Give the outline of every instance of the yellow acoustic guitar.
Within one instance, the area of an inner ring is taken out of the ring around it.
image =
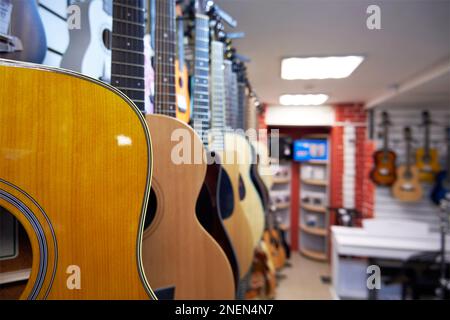
[[[149,299],[153,294],[146,280],[141,263],[141,244],[145,213],[150,187],[152,162],[149,133],[144,119],[138,110],[126,96],[109,86],[95,80],[67,71],[29,64],[0,60],[0,147],[0,205],[14,215],[24,227],[30,240],[33,258],[31,274],[21,299]]]
[[[175,118],[176,114],[175,84],[173,80],[175,72],[176,31],[172,27],[175,23],[175,0],[156,0],[156,29],[155,66],[156,92],[154,109],[157,115],[145,115],[153,137],[152,144],[155,156],[152,186],[154,200],[147,215],[149,219],[144,233],[143,248],[143,261],[146,274],[153,288],[175,287],[175,299],[232,299],[236,296],[233,272],[227,257],[221,247],[202,226],[196,216],[196,203],[206,175],[206,164],[203,160],[205,150],[199,136],[186,124]]]
[[[428,111],[424,111],[422,115],[423,119],[423,124],[425,133],[424,136],[424,144],[423,148],[419,148],[416,152],[416,165],[419,171],[419,175],[420,181],[430,183],[434,181],[436,175],[440,170],[439,158],[438,153],[436,149],[430,147],[430,129],[431,121],[430,116]]]
[[[403,134],[405,134],[406,152],[405,156],[406,158],[406,164],[401,166],[397,170],[397,179],[393,186],[392,185],[392,190],[394,197],[401,201],[406,202],[412,202],[421,201],[423,194],[423,190],[421,185],[419,181],[419,172],[416,166],[411,163],[411,142],[412,138],[411,134],[411,130],[408,126]]]

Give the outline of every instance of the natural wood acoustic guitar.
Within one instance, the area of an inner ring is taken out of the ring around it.
[[[410,127],[406,127],[404,130],[406,150],[405,155],[405,165],[400,166],[397,170],[397,179],[392,187],[392,191],[395,198],[401,201],[406,202],[416,202],[422,199],[423,194],[423,190],[421,185],[419,181],[419,171],[417,167],[411,162],[411,154],[412,156],[411,147],[412,136]]]
[[[235,289],[232,269],[226,255],[220,246],[202,226],[196,216],[196,203],[205,178],[206,164],[202,161],[197,162],[193,159],[197,156],[203,159],[205,151],[199,137],[188,125],[176,119],[175,78],[176,34],[175,0],[156,0],[156,27],[154,31],[155,43],[155,74],[156,84],[154,109],[157,114],[145,115],[152,137],[152,144],[155,156],[152,186],[151,206],[148,215],[147,227],[144,233],[143,246],[143,261],[146,274],[153,288],[175,287],[175,299],[234,299]],[[192,157],[182,157],[189,153]]]

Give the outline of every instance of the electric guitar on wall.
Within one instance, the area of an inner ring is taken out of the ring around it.
[[[80,72],[92,77],[109,83],[111,78],[111,52],[112,8],[113,0],[76,0],[71,3],[76,4],[80,9],[81,24],[82,28],[69,30],[70,41],[67,49],[61,61],[61,67]]]
[[[235,295],[233,272],[227,257],[223,250],[201,225],[196,216],[196,204],[206,175],[206,164],[202,161],[196,162],[195,158],[203,159],[205,150],[199,137],[189,126],[176,118],[175,64],[176,52],[176,27],[175,0],[155,0],[156,20],[154,33],[155,41],[155,98],[154,109],[156,114],[146,115],[147,123],[151,133],[154,158],[154,167],[152,183],[152,191],[143,240],[143,264],[148,279],[154,288],[175,287],[175,299],[233,299]],[[142,7],[133,10],[129,4],[123,7],[127,12],[138,13]],[[123,32],[136,30],[132,23],[120,31]],[[190,150],[193,157],[183,157]],[[141,38],[142,34],[138,33],[132,38]],[[182,151],[180,147],[189,149]]]
[[[0,58],[37,63],[42,63],[45,57],[47,46],[46,37],[43,24],[38,11],[37,1],[19,0],[0,0]]]
[[[432,201],[438,206],[442,200],[446,198],[450,192],[450,127],[446,128],[447,146],[447,155],[446,166],[445,170],[438,173],[436,177],[436,181],[434,186],[432,190],[431,197]]]
[[[405,165],[400,166],[397,170],[397,179],[393,186],[392,185],[392,190],[394,197],[401,201],[408,202],[414,202],[418,201],[422,199],[423,193],[422,187],[419,181],[419,173],[418,169],[415,165],[411,163],[411,154],[412,156],[411,147],[412,136],[410,127],[406,127],[404,130],[405,141],[406,147],[405,158]]]
[[[391,186],[396,180],[396,153],[389,149],[389,127],[391,123],[387,112],[382,112],[382,121],[381,125],[383,129],[383,146],[381,150],[375,152],[373,157],[375,165],[371,173],[371,178],[374,183],[380,186]]]
[[[440,171],[439,157],[436,149],[430,147],[430,127],[431,123],[430,115],[428,111],[424,111],[422,115],[425,134],[424,137],[424,144],[423,148],[419,148],[416,152],[416,165],[419,170],[419,175],[420,181],[430,183],[434,181],[436,173]]]

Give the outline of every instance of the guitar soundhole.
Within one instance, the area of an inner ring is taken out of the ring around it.
[[[25,269],[30,269],[32,265],[32,252],[29,238],[24,228],[18,221],[9,211],[2,207],[0,207],[0,267],[1,273],[8,272],[12,272]],[[16,281],[9,283],[3,283],[0,287],[0,300],[11,299],[19,299],[27,284],[28,280],[25,278],[24,280]]]
[[[157,209],[157,198],[153,188],[151,188],[147,210],[144,225],[144,230],[146,230],[152,223],[155,217]]]
[[[104,46],[109,50],[111,50],[112,34],[110,30],[109,29],[105,29],[104,31],[103,29],[102,37]]]
[[[179,77],[178,81],[179,83],[179,87],[182,88],[183,88],[183,84],[184,85],[182,77]]]
[[[241,201],[245,198],[246,192],[244,183],[241,175],[239,175],[239,196]]]

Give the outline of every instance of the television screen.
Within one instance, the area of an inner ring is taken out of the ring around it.
[[[328,141],[325,139],[300,139],[294,141],[294,153],[293,157],[295,161],[303,162],[312,161],[328,161]]]

